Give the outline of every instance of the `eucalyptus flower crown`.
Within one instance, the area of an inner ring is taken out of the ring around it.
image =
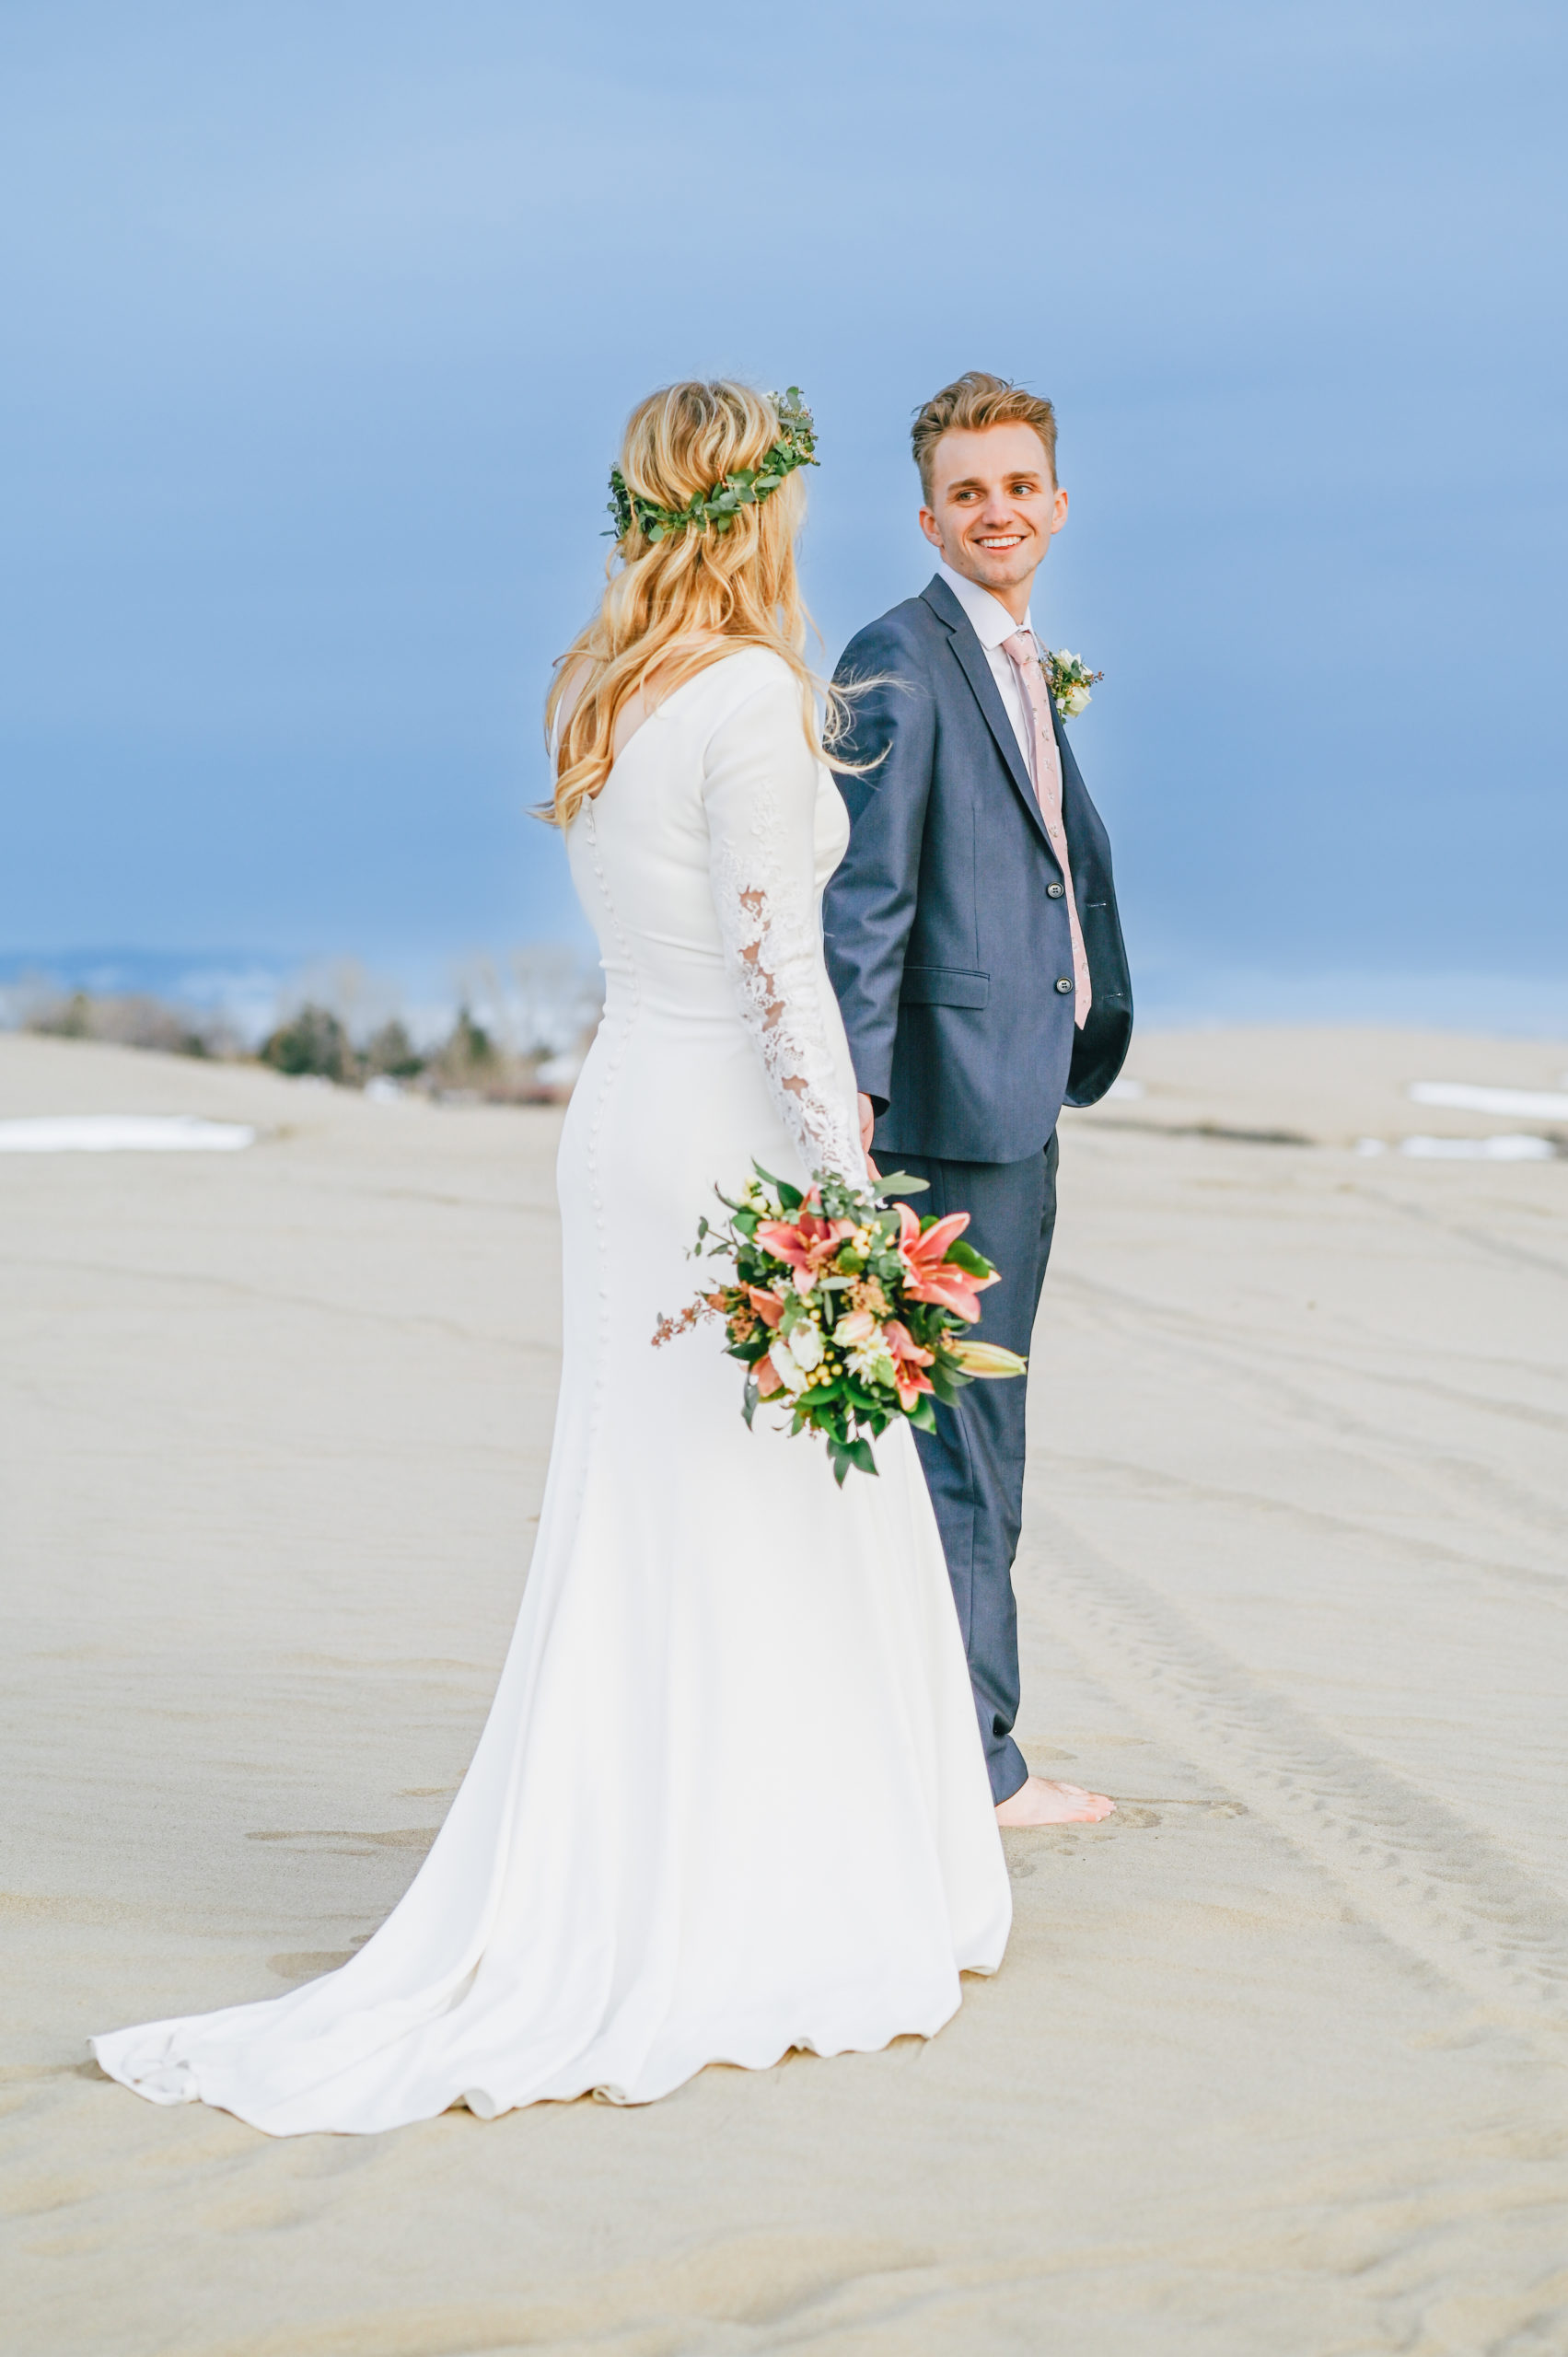
[[[740,509],[762,502],[798,467],[816,464],[814,420],[799,388],[791,386],[784,395],[768,395],[779,417],[780,435],[757,467],[735,470],[706,493],[696,493],[685,508],[672,511],[629,490],[619,467],[611,468],[608,512],[612,516],[615,540],[623,540],[635,522],[645,538],[653,543],[691,526],[727,532]]]

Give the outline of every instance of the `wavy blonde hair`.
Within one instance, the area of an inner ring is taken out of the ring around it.
[[[558,661],[546,708],[546,735],[554,750],[554,803],[540,814],[564,830],[610,774],[617,716],[656,669],[658,698],[743,645],[766,648],[786,662],[801,684],[803,728],[818,756],[843,732],[842,697],[810,670],[802,654],[812,624],[799,588],[794,544],[805,514],[804,486],[796,471],[763,501],[739,509],[727,528],[689,526],[651,541],[633,520],[609,560],[607,586],[598,612]],[[631,413],[619,465],[628,491],[666,509],[681,510],[742,468],[757,468],[781,435],[778,415],[767,396],[731,379],[671,384],[647,396]],[[827,716],[819,735],[815,698],[822,696]]]

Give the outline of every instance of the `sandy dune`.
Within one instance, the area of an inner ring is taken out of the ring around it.
[[[1132,1093],[1065,1125],[1061,1239],[1037,1345],[1030,1513],[1023,1554],[1028,1752],[1121,1797],[1107,1828],[1008,1837],[1018,1917],[1007,1966],[936,2042],[752,2074],[716,2069],[658,2107],[547,2107],[486,2125],[461,2113],[386,2139],[271,2142],[221,2115],[140,2105],[83,2061],[88,2029],[272,1992],[345,1955],[397,1898],[464,1769],[514,1616],[550,1438],[557,1319],[552,1113],[374,1103],[251,1073],[37,1039],[0,1038],[0,1116],[189,1113],[260,1128],[238,1154],[8,1155],[0,1166],[0,1496],[8,1638],[4,1663],[6,2026],[0,2049],[0,2347],[26,2357],[445,2357],[598,2351],[622,2357],[1556,2357],[1568,2349],[1568,1159],[1499,1167],[1358,1155],[1355,1139],[1538,1127],[1411,1106],[1415,1078],[1551,1090],[1568,1071],[1568,1045],[1262,1030],[1148,1036],[1134,1051]]]

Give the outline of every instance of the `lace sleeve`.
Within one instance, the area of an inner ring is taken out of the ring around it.
[[[744,1021],[757,1046],[772,1094],[807,1174],[827,1168],[864,1185],[866,1177],[854,1098],[831,1046],[836,1010],[823,958],[815,873],[815,820],[819,772],[802,729],[799,691],[792,676],[769,683],[717,729],[705,749],[703,795],[709,821],[711,884],[726,957]]]

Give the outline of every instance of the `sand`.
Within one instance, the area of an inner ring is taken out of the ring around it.
[[[218,2113],[142,2105],[84,2060],[88,2029],[272,1993],[350,1952],[394,1901],[441,1817],[480,1728],[517,1600],[550,1438],[558,1318],[552,1111],[378,1103],[252,1072],[31,1038],[0,1038],[0,1116],[188,1114],[256,1125],[260,1142],[238,1154],[8,1155],[0,1167],[0,1469],[6,1592],[0,2344],[19,2357],[459,2357],[521,2351],[679,2357],[796,2350],[830,2357],[1344,2357],[1568,2351],[1568,1160],[1496,1166],[1358,1155],[1355,1139],[1532,1127],[1410,1105],[1412,1078],[1552,1089],[1568,1071],[1568,1044],[1238,1029],[1140,1039],[1131,1093],[1064,1123],[1060,1241],[1037,1343],[1028,1515],[1021,1560],[1028,1753],[1121,1798],[1106,1828],[1008,1837],[1017,1921],[1006,1966],[935,2042],[751,2074],[717,2068],[654,2107],[543,2107],[486,2125],[462,2113],[384,2138],[272,2142]]]

